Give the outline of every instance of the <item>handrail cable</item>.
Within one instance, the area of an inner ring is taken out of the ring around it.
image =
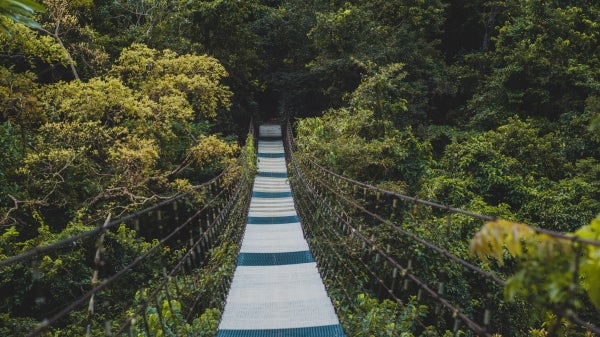
[[[434,290],[429,287],[429,285],[422,281],[417,277],[410,273],[407,269],[402,267],[399,263],[378,247],[369,239],[364,236],[361,231],[354,228],[350,222],[344,220],[345,224],[352,229],[352,232],[364,242],[368,244],[378,251],[380,255],[390,262],[393,266],[401,271],[401,274],[411,280],[424,291],[430,295],[433,299],[447,308],[452,312],[454,316],[461,319],[467,326],[470,329],[476,333],[490,337],[492,336],[486,331],[486,329],[475,322],[463,313],[446,299]],[[312,195],[321,198],[319,194],[311,187],[304,185],[310,188]],[[293,164],[296,170],[298,170],[297,165]]]
[[[476,219],[491,221],[497,220],[497,218],[491,216],[479,214],[445,205],[405,195],[395,192],[386,190],[342,176],[326,168],[307,158],[310,163],[324,172],[337,178],[353,184],[402,199],[444,210],[469,216]],[[600,241],[586,239],[575,235],[571,236],[563,233],[532,226],[530,226],[535,232],[546,234],[557,239],[567,240],[571,242],[577,242],[600,247]],[[328,189],[351,205],[365,213],[395,228],[394,224],[376,214],[369,211],[365,208],[333,190],[326,182],[316,178]],[[574,323],[578,324],[595,333],[600,333],[600,328],[590,323],[585,321],[572,312],[568,311],[562,314]],[[288,119],[287,124],[287,140],[289,149],[293,149],[291,125]],[[494,274],[481,270],[480,274],[484,275],[488,274],[491,279],[504,286],[505,281],[499,278]],[[467,264],[455,261],[470,269],[469,265],[479,269],[480,268],[471,264],[467,261],[462,260]],[[443,255],[451,259],[454,255],[448,252],[449,255],[439,251]],[[423,240],[422,244],[429,246],[429,242]],[[289,156],[294,159],[293,152],[290,150]],[[401,232],[405,232],[412,236],[412,234],[400,229]],[[434,245],[431,245],[444,251],[445,250]],[[437,251],[437,249],[430,247],[431,248]],[[295,166],[297,171],[297,163]],[[374,249],[377,246],[373,245]]]
[[[314,160],[306,157],[306,160],[323,172],[350,183],[378,192],[396,197],[400,199],[436,208],[441,210],[445,210],[453,213],[462,214],[477,219],[487,221],[495,221],[499,219],[494,216],[476,213],[447,205],[442,204],[387,190],[362,182],[349,178],[345,177],[326,168],[319,164]],[[600,247],[600,241],[587,239],[574,235],[570,236],[563,233],[550,230],[533,226],[529,226],[536,232],[546,234],[559,239],[579,242],[598,247]],[[287,123],[288,142],[291,149],[294,146],[292,136],[291,125],[288,118]]]
[[[198,291],[198,295],[195,298],[186,317],[186,321],[191,319],[191,316],[195,307],[200,300],[202,293]],[[239,202],[239,196],[242,192],[241,193],[241,188],[240,186],[240,191],[236,192],[237,193],[235,198],[236,202]],[[247,210],[247,201],[245,207],[241,208],[244,210]],[[247,187],[247,189],[249,193],[249,189]],[[233,212],[239,212],[234,210]],[[245,181],[245,176],[244,179]]]
[[[395,301],[404,306],[403,300],[397,296],[393,290],[385,284],[385,282],[362,258],[351,252],[350,255],[358,259],[371,276],[375,278],[377,281]],[[346,219],[336,211],[334,207],[333,207],[319,195],[310,193],[322,201],[320,205],[325,207],[334,214],[337,219],[352,229],[354,234],[354,228],[347,219]],[[404,273],[408,271],[401,267],[398,262],[394,260],[378,248],[373,250],[383,257],[395,266],[400,267],[399,269]],[[325,240],[330,248],[330,251],[334,253],[338,259],[338,261],[343,261],[343,259],[337,250],[333,248],[333,243],[329,240]],[[333,235],[341,242],[344,238],[341,234],[336,231],[330,226],[326,226]],[[377,246],[361,232],[359,230],[357,235],[360,235],[362,240],[375,248]],[[316,204],[315,198],[309,198],[314,206],[315,211],[320,206]],[[416,318],[415,319],[421,327],[426,328],[425,324],[420,319]],[[347,264],[342,263],[353,275],[356,279],[357,277],[351,270]],[[350,295],[346,295],[347,299]],[[323,234],[325,232],[321,230]]]
[[[205,230],[188,250],[180,259],[176,266],[163,278],[163,280],[149,296],[140,304],[136,310],[126,321],[120,328],[118,333],[120,333],[130,325],[137,316],[141,314],[141,311],[147,309],[151,299],[158,301],[158,294],[168,283],[170,278],[172,277],[183,267],[184,263],[193,258],[194,250],[201,246],[209,237],[213,235],[215,227],[222,224],[220,223],[226,220],[225,213],[229,213],[237,202],[243,186],[246,186],[247,175],[242,174],[240,179],[236,185],[235,192],[231,195],[225,207],[220,210],[219,215],[214,217],[212,221]],[[185,319],[188,322],[198,301],[201,295],[200,293],[195,299]],[[251,119],[248,135],[254,135],[254,127],[253,122]],[[156,308],[161,323],[161,327],[164,333],[164,325],[161,316],[159,312],[160,308]],[[145,324],[147,324],[145,319]]]
[[[176,195],[168,199],[162,201],[154,205],[122,217],[111,221],[104,227],[98,227],[49,244],[41,247],[35,247],[20,254],[6,258],[0,262],[0,267],[4,267],[27,259],[34,256],[50,251],[54,250],[60,247],[73,242],[99,233],[102,229],[109,229],[123,223],[139,217],[147,213],[178,200],[190,194],[192,191],[187,191],[185,192],[176,194]],[[217,176],[202,184],[193,187],[193,191],[196,191],[202,188],[205,188],[215,183],[224,177],[234,166],[230,165]]]
[[[307,219],[304,215],[304,207],[308,207],[307,203],[303,200],[304,198],[294,196],[294,200],[298,203],[299,207],[299,216],[301,220],[301,225],[306,236],[310,236],[309,233],[313,231],[311,220]],[[359,277],[349,265],[345,263],[342,263],[344,260],[336,249],[334,249],[332,242],[328,241],[326,242],[329,247],[331,252],[337,257],[337,261],[341,264],[352,277],[352,279],[359,279]],[[345,288],[341,282],[340,275],[339,273],[334,273],[334,276],[339,287],[342,291],[347,300],[356,311],[358,308],[354,302],[354,298],[349,294],[347,289]],[[319,254],[320,249],[314,249],[317,247],[310,247],[316,254]],[[320,271],[323,267],[323,265],[318,260],[317,264]],[[318,211],[317,206],[312,199],[311,202],[314,206],[314,210]]]
[[[179,260],[178,262],[155,289],[152,293],[149,294],[147,298],[134,312],[120,328],[117,334],[119,334],[127,328],[135,317],[141,314],[142,310],[146,309],[149,303],[150,299],[154,298],[162,289],[169,282],[169,278],[173,277],[184,265],[187,259],[192,255],[194,251],[209,234],[213,232],[216,227],[221,225],[221,222],[225,219],[224,214],[229,212],[232,206],[236,201],[242,186],[246,180],[244,176],[237,185],[235,193],[229,200],[226,206],[220,211],[219,215],[213,219],[206,230],[202,234]]]
[[[587,321],[585,321],[578,316],[573,312],[569,310],[567,310],[567,311],[563,313],[564,317],[565,317],[573,322],[582,326],[600,336],[600,327],[598,327],[594,325]]]
[[[494,273],[486,271],[475,265],[453,254],[446,249],[440,247],[414,234],[403,229],[396,224],[384,218],[377,214],[370,211],[361,205],[350,199],[328,185],[318,178],[312,177],[321,183],[320,185],[324,187],[351,206],[370,216],[378,221],[387,225],[404,235],[409,237],[415,241],[429,248],[459,264],[466,268],[486,277],[503,286],[507,283],[502,279]]]
[[[309,220],[303,217],[303,207],[309,207],[305,201],[301,199],[305,198],[298,197],[297,199],[295,198],[300,205],[301,203],[300,210],[301,223],[303,227],[306,226],[308,230],[313,231],[312,225],[311,225]],[[324,240],[327,242],[327,246],[329,246],[329,251],[337,257],[337,262],[343,262],[344,260],[339,251],[335,249],[333,243],[329,240]],[[344,293],[347,299],[356,310],[357,308],[353,301],[353,296],[352,298],[345,287],[341,286],[341,284],[338,277],[338,273],[335,273],[336,278],[341,287],[340,288]],[[351,275],[353,280],[359,279],[359,277],[349,265],[345,263],[340,263]],[[314,206],[313,209],[314,211],[318,211],[318,206],[312,198],[310,203]],[[319,270],[324,266],[318,261]],[[320,251],[317,248],[316,252]],[[307,233],[306,229],[304,233]]]
[[[168,283],[170,278],[174,275],[181,269],[185,262],[189,262],[190,258],[193,258],[194,250],[201,246],[203,241],[204,242],[214,234],[214,229],[225,220],[224,214],[230,212],[232,207],[237,201],[243,186],[245,185],[247,178],[246,174],[241,174],[241,177],[236,186],[234,193],[228,197],[228,201],[224,208],[221,209],[218,216],[214,216],[212,221],[194,243],[188,249],[186,253],[179,260],[177,264],[169,273],[165,273],[163,280],[149,296],[140,304],[136,310],[126,321],[120,328],[118,333],[120,333],[129,326],[130,326],[135,318],[140,315],[142,310],[146,310],[152,298],[158,303],[158,294]],[[200,293],[195,299],[185,319],[186,321],[190,319],[192,313],[201,295]],[[157,312],[163,332],[165,327],[160,314],[160,308],[157,308]],[[248,135],[254,135],[254,125],[251,119]],[[144,323],[147,324],[144,314]],[[238,162],[242,159],[239,157]],[[168,307],[171,307],[170,302]]]
[[[322,166],[310,158],[305,159],[322,171],[331,175],[337,178],[371,190],[396,197],[404,200],[413,202],[459,214],[463,214],[476,219],[488,221],[495,221],[499,218],[492,216],[475,213],[457,208],[417,198],[418,197],[412,197],[395,192],[379,188],[375,186],[342,176]],[[534,231],[541,234],[546,234],[558,239],[570,241],[574,241],[598,247],[600,247],[600,241],[593,240],[584,238],[574,235],[571,236],[563,233],[550,230],[533,226],[529,226]]]
[[[110,284],[128,272],[153,253],[157,249],[170,239],[181,230],[187,226],[193,220],[201,214],[219,197],[227,191],[223,189],[207,203],[201,209],[191,216],[183,223],[177,227],[170,233],[164,237],[157,243],[150,248],[144,254],[140,255],[129,264],[122,269],[93,288],[49,319],[43,321],[41,325],[27,335],[29,337],[35,336],[44,331],[48,328],[55,322],[81,304],[99,291],[104,289]],[[108,229],[108,225],[103,228]],[[111,221],[112,224],[115,221]]]

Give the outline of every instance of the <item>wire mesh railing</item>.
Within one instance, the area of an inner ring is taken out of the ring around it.
[[[236,246],[239,242],[248,204],[253,175],[248,173],[245,157],[240,159],[216,177],[205,183],[139,211],[114,219],[109,216],[100,226],[1,260],[0,265],[1,288],[5,295],[2,302],[6,317],[19,324],[15,335],[38,336],[49,332],[67,335],[134,335],[138,336],[179,335],[187,330],[198,328],[192,324],[206,308],[221,309],[235,263]],[[229,270],[217,250],[222,246],[229,250]],[[51,273],[64,273],[64,275],[49,277]],[[251,124],[249,136],[253,137],[253,128]],[[213,317],[211,325],[218,318]]]
[[[294,152],[293,136],[290,123],[287,127],[287,146],[293,185],[300,207],[299,212],[306,222],[314,225],[306,232],[316,233],[311,241],[311,245],[337,247],[328,249],[329,254],[323,254],[321,265],[332,266],[334,271],[324,271],[327,275],[347,272],[351,265],[369,275],[365,286],[381,298],[389,298],[401,303],[414,293],[435,309],[424,319],[424,323],[442,327],[448,327],[455,332],[463,326],[477,335],[489,336],[493,333],[508,335],[524,334],[529,327],[522,316],[527,313],[528,303],[523,300],[509,303],[503,300],[503,289],[506,284],[505,277],[511,273],[511,266],[499,267],[481,263],[470,258],[467,253],[469,240],[486,221],[496,221],[495,217],[476,213],[390,191],[344,177],[318,164],[311,158]],[[572,309],[557,312],[580,328],[573,331],[599,333],[598,328],[592,323],[577,316]],[[598,242],[534,227],[535,232],[547,234],[558,240],[567,240],[581,244],[598,246]],[[337,263],[328,261],[332,258],[338,259]]]

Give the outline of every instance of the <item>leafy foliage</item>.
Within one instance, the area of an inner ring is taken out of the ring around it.
[[[505,118],[507,113],[554,119],[566,112],[583,110],[585,100],[591,95],[597,95],[598,85],[597,65],[599,60],[595,49],[598,43],[597,26],[599,11],[596,5],[581,5],[577,1],[562,3],[558,1],[539,3],[528,1],[516,1],[511,7],[509,17],[499,30],[495,45],[496,49],[491,58],[493,69],[480,93],[474,96],[472,103],[478,115],[475,120],[480,123],[497,123]]]
[[[419,141],[409,128],[402,132],[394,129],[390,124],[376,118],[371,111],[359,108],[350,110],[346,109],[332,110],[328,112],[321,118],[307,118],[298,122],[298,136],[301,150],[324,161],[328,166],[345,175],[359,180],[368,181],[389,180],[403,182],[409,186],[417,186],[425,172],[430,159],[429,145],[425,142]],[[359,162],[355,158],[363,158]]]
[[[18,23],[33,27],[40,26],[37,22],[32,19],[32,17],[35,11],[41,12],[46,11],[44,7],[34,0],[2,0],[0,3],[0,16],[8,18]],[[0,27],[3,33],[7,33],[11,29],[1,22]]]
[[[33,151],[24,151],[22,163],[13,170],[17,178],[31,177],[30,182],[16,199],[26,199],[27,195],[40,197],[37,203],[46,203],[49,198],[57,199],[53,207],[72,207],[70,211],[80,207],[93,208],[123,197],[134,205],[151,200],[148,187],[158,181],[158,188],[166,188],[166,180],[179,162],[188,166],[192,163],[184,163],[187,157],[196,167],[215,171],[227,164],[227,159],[236,156],[237,145],[230,145],[214,136],[199,135],[193,124],[215,117],[219,110],[228,108],[230,93],[219,81],[227,74],[213,58],[192,55],[180,56],[168,51],[161,54],[144,46],[136,45],[125,51],[112,72],[117,75],[85,81],[61,82],[44,88],[41,96],[21,90],[18,95],[30,95],[31,112],[11,117],[20,127]],[[140,71],[140,62],[157,62],[154,72]],[[22,120],[20,116],[38,119],[32,121]],[[17,88],[19,76],[11,88]],[[33,83],[32,76],[23,78]],[[149,59],[142,58],[140,53],[145,53]],[[37,134],[28,134],[35,129]]]
[[[505,296],[510,302],[520,298],[526,298],[529,303],[534,303],[544,309],[549,309],[557,315],[564,315],[566,308],[581,308],[584,304],[576,295],[584,289],[589,299],[596,309],[600,309],[600,294],[595,286],[600,278],[600,248],[596,246],[563,238],[557,238],[544,233],[538,233],[527,225],[501,220],[486,223],[470,242],[470,254],[476,255],[485,261],[492,257],[501,264],[508,257],[517,259],[519,263],[518,269],[507,281],[505,289]],[[600,216],[587,225],[582,227],[570,235],[584,239],[599,242],[600,236]]]
[[[346,328],[345,332],[349,335],[354,336],[380,336],[384,337],[399,336],[405,337],[414,336],[418,321],[426,316],[428,309],[425,305],[419,305],[414,297],[400,309],[397,303],[390,300],[380,301],[365,294],[358,294],[356,300],[357,310],[344,310],[340,313],[342,323]],[[426,332],[419,335],[423,336],[434,335],[432,330],[430,334]]]

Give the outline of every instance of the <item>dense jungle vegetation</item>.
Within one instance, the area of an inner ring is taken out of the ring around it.
[[[600,221],[592,221],[600,211],[600,2],[593,0],[172,0],[0,0],[0,260],[99,225],[109,213],[115,216],[127,214],[206,181],[236,160],[250,122],[291,115],[296,125],[298,150],[339,174],[390,190],[556,231],[574,232],[586,225],[588,238],[600,240]],[[63,306],[87,285],[94,265],[81,247],[64,256],[44,258],[34,272],[26,264],[0,270],[0,293],[12,295],[0,298],[0,335],[23,335],[53,308]],[[384,318],[399,314],[391,304],[372,294],[360,294],[359,306],[366,311],[348,319],[356,336],[409,336]],[[148,249],[149,242],[135,240],[135,229],[123,229],[111,239],[124,247],[118,258],[126,259]],[[214,250],[212,266],[231,265],[237,242],[233,239]],[[206,335],[213,333],[219,315],[212,305],[195,326]],[[544,336],[544,312],[532,319],[524,316],[518,325],[531,324],[530,335]],[[590,275],[600,275],[600,255],[590,251]],[[120,309],[131,304],[117,302],[137,294],[117,291],[111,296]],[[42,302],[29,295],[31,288],[56,294]],[[466,255],[469,238],[457,235],[457,250]],[[71,316],[61,329],[64,335],[79,335],[65,326],[84,320]],[[440,240],[439,233],[422,231],[424,238]],[[590,292],[591,301],[600,306],[598,290]],[[160,266],[147,265],[146,273],[156,273]],[[595,314],[593,303],[583,303],[584,309]],[[411,301],[407,310],[424,310]],[[162,251],[165,259],[176,252]]]

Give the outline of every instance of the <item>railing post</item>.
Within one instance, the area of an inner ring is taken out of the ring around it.
[[[447,281],[447,273],[445,269],[441,269],[439,273],[438,291],[437,292],[440,297],[443,297],[445,289],[445,284]],[[442,307],[441,304],[437,303],[436,305],[435,312],[437,314],[439,314]]]
[[[100,235],[97,242],[97,249],[94,258],[95,269],[94,270],[91,281],[92,288],[96,288],[99,282],[99,275],[100,269],[103,264],[101,257],[104,250],[104,239],[106,231],[106,228],[110,222],[111,214],[109,213],[105,221],[101,227],[100,231]],[[90,296],[88,307],[88,312],[86,332],[86,336],[89,337],[91,336],[91,330],[93,317],[94,313],[95,293]]]
[[[404,277],[403,290],[406,291],[408,290],[409,286],[409,281],[408,277],[406,277],[410,272],[412,269],[412,259],[409,259],[408,264],[406,269],[402,271],[402,276]]]
[[[165,333],[165,323],[162,314],[162,304],[158,296],[158,294],[155,295],[155,300],[157,312],[159,323],[163,332],[164,335]]]
[[[483,324],[486,330],[488,332],[491,321],[491,306],[492,302],[493,294],[489,293],[486,293],[485,302],[485,306]]]

